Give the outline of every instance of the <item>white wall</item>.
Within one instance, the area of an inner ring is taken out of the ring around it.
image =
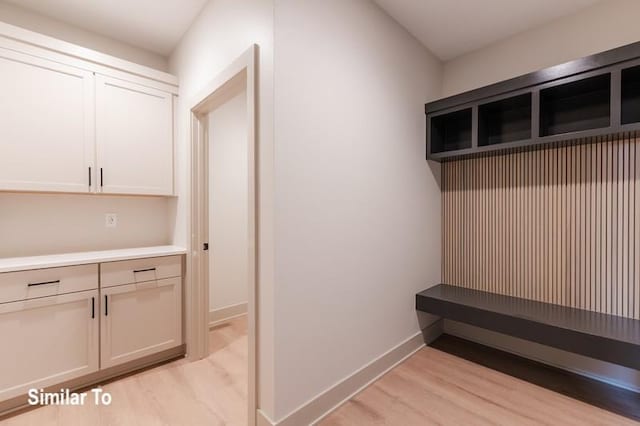
[[[276,298],[275,338],[276,398],[275,420],[279,420],[303,404],[419,331],[414,302],[415,293],[440,281],[440,212],[439,167],[425,162],[425,128],[424,103],[441,95],[441,63],[375,4],[365,0],[276,0],[275,26]]]
[[[157,54],[96,34],[31,11],[0,1],[0,21],[53,37],[126,60],[163,71],[168,71],[168,63],[167,58]]]
[[[168,216],[168,199],[153,197],[125,197],[84,195],[4,193],[0,195],[0,257],[28,256],[69,252],[116,249],[171,244],[170,225],[172,221]],[[105,213],[118,213],[118,228],[105,228]]]
[[[177,186],[180,196],[173,206],[177,219],[174,241],[179,244],[189,245],[189,234],[188,214],[190,201],[189,186],[189,160],[190,156],[189,127],[189,101],[212,79],[253,44],[257,44],[260,50],[259,69],[259,125],[257,132],[259,140],[257,154],[260,159],[259,177],[260,181],[258,205],[259,211],[259,255],[258,276],[260,288],[259,295],[259,342],[260,350],[258,356],[258,405],[268,416],[272,415],[274,406],[273,313],[274,282],[273,219],[273,16],[273,0],[212,0],[205,7],[170,57],[170,70],[180,78],[178,161],[178,179]]]
[[[547,67],[631,43],[640,40],[640,26],[637,21],[640,14],[640,0],[607,0],[599,3],[576,14],[561,18],[546,25],[524,32],[505,40],[447,62],[444,69],[443,96],[448,96],[483,86]]]
[[[247,131],[247,116],[246,89],[221,105],[209,114],[209,182],[210,302],[210,310],[217,310],[247,302],[248,290],[248,208]]]

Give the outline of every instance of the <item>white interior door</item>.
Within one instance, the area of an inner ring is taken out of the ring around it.
[[[174,168],[173,157],[173,116],[172,95],[158,90],[112,78],[96,75],[96,124],[97,158],[101,191],[105,193],[153,195],[173,195]]]
[[[181,281],[180,277],[107,288],[102,290],[101,311],[101,369],[117,365],[148,355],[176,347],[182,344]]]
[[[27,393],[30,388],[42,388],[98,371],[99,339],[98,290],[93,290],[11,303],[0,304],[0,335],[2,339],[2,350],[0,350],[0,400],[4,400]]]
[[[90,190],[90,168],[94,162],[94,92],[93,73],[87,71],[6,49],[0,47],[0,130],[0,190],[86,192]]]

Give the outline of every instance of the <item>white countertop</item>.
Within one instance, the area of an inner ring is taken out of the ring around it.
[[[39,269],[108,262],[145,258],[187,254],[187,249],[176,246],[157,246],[149,247],[88,252],[72,253],[26,257],[6,258],[0,259],[0,273]]]

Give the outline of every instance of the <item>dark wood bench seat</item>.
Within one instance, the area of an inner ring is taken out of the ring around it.
[[[640,321],[626,318],[508,296],[501,295],[444,284],[440,284],[416,294],[416,309],[423,312],[523,339],[631,368],[640,370]]]

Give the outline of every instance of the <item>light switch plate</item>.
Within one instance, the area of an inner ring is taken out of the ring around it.
[[[105,215],[105,226],[108,228],[116,228],[117,226],[118,221],[117,214],[113,213],[108,213],[106,214]]]

